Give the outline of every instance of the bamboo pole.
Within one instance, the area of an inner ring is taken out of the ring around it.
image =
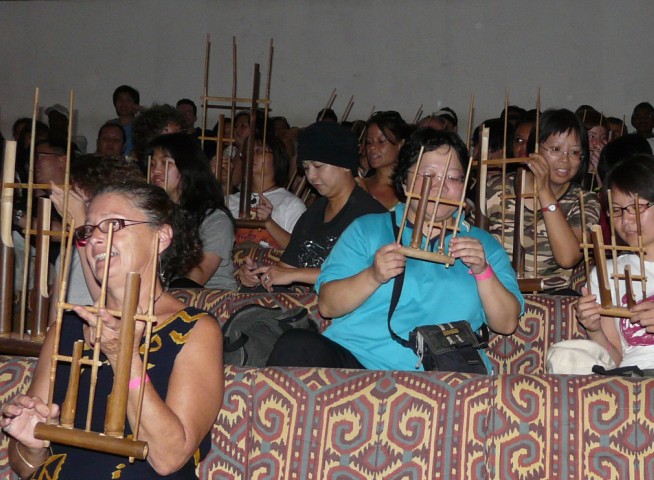
[[[8,186],[8,183],[13,183],[15,179],[16,141],[6,141],[4,154],[3,177],[0,212],[0,239],[2,243],[0,251],[0,335],[10,334],[12,329],[12,317],[15,255],[12,236],[14,187]]]

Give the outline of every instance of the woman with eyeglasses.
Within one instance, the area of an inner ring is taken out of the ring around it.
[[[626,267],[630,265],[632,278],[636,279],[643,275],[647,278],[645,297],[639,281],[633,281],[633,291],[637,305],[628,308],[633,315],[630,319],[601,316],[597,293],[599,289],[596,269],[592,271],[588,282],[589,288],[582,288],[583,295],[576,306],[577,319],[584,326],[589,339],[606,349],[617,367],[636,366],[642,369],[654,369],[654,302],[650,301],[654,291],[654,208],[654,159],[652,155],[638,154],[616,163],[609,172],[606,181],[606,187],[611,189],[613,203],[610,207],[618,236],[630,247],[643,247],[645,252],[644,272],[641,271],[640,256],[636,253],[621,254],[617,259],[617,272],[613,261],[607,262],[606,268],[610,279],[616,273],[623,274]],[[625,279],[619,279],[619,292],[611,291],[614,305],[627,307]],[[638,219],[643,240],[639,236]]]
[[[53,443],[49,446],[34,437],[35,424],[48,420],[58,421],[61,406],[65,398],[70,365],[59,363],[52,410],[48,405],[50,365],[56,335],[54,327],[48,330],[30,387],[25,395],[19,395],[1,406],[0,425],[9,438],[9,461],[12,468],[21,478],[112,478],[130,479],[157,478],[196,479],[196,463],[205,456],[210,448],[210,430],[221,406],[224,388],[221,329],[217,321],[203,311],[185,305],[166,292],[155,270],[165,277],[196,264],[202,254],[197,232],[189,227],[186,217],[161,188],[144,183],[109,184],[95,195],[88,208],[85,223],[75,230],[76,239],[84,244],[83,253],[97,283],[101,282],[105,265],[109,262],[105,307],[95,315],[84,306],[76,306],[64,316],[60,336],[59,353],[70,357],[74,342],[83,341],[83,358],[91,362],[97,331],[102,323],[100,363],[97,373],[91,431],[102,432],[108,396],[112,389],[117,360],[121,320],[111,315],[109,311],[121,311],[126,285],[126,273],[133,272],[140,274],[140,291],[137,301],[137,312],[148,312],[152,286],[154,290],[154,310],[153,343],[149,353],[147,375],[142,377],[145,322],[137,321],[132,349],[125,435],[131,435],[137,413],[140,387],[144,386],[143,405],[140,416],[139,439],[148,442],[147,460],[130,463],[127,458],[76,447]],[[92,368],[82,367],[80,377],[79,394],[74,421],[75,429],[85,429]],[[106,255],[110,226],[113,230],[110,254]],[[159,262],[153,261],[153,247],[159,251]]]
[[[410,132],[410,128],[397,111],[380,111],[373,114],[368,121],[366,126],[365,149],[368,162],[371,172],[360,184],[367,191],[385,207],[391,211],[399,200],[393,187],[392,182],[393,174],[400,150]]]
[[[290,239],[291,233],[297,221],[306,209],[304,202],[282,186],[287,184],[290,162],[285,147],[272,133],[266,134],[264,146],[263,133],[257,130],[254,137],[250,136],[246,141],[242,151],[247,152],[247,142],[251,138],[255,141],[254,154],[254,162],[252,168],[252,184],[251,217],[265,222],[265,228],[246,229],[242,228],[237,229],[235,240],[237,245],[247,242],[264,246],[285,249]],[[229,196],[229,208],[235,218],[239,217],[240,205],[240,192]]]
[[[576,294],[569,286],[572,270],[583,258],[581,247],[582,231],[599,222],[599,200],[595,194],[583,191],[580,182],[588,168],[589,156],[587,132],[580,120],[568,109],[546,110],[540,119],[538,139],[534,128],[530,135],[528,145],[529,157],[526,186],[523,192],[525,208],[522,226],[524,243],[526,272],[536,272],[538,277],[544,279],[545,290],[550,293]],[[489,181],[487,192],[487,212],[490,222],[489,231],[499,239],[503,236],[505,249],[512,255],[515,215],[515,197],[517,174],[510,174],[505,181],[505,195],[504,216],[502,212],[502,176],[496,176]],[[583,192],[586,225],[582,225],[581,207],[579,196]],[[534,230],[536,230],[538,258],[534,259],[533,250]],[[534,153],[537,141],[539,153]],[[536,199],[530,198],[536,192]]]
[[[398,251],[397,232],[407,209],[407,221],[402,233],[402,245],[409,245],[418,213],[418,199],[398,204],[394,212],[367,215],[354,220],[341,236],[323,265],[315,287],[319,294],[319,309],[323,316],[333,318],[331,326],[322,334],[297,329],[282,334],[267,363],[272,366],[311,366],[352,368],[412,370],[423,367],[414,351],[401,345],[390,336],[387,321],[396,283],[402,281],[403,285],[392,318],[392,328],[404,340],[415,327],[449,322],[466,319],[474,331],[486,324],[497,333],[510,334],[515,330],[524,304],[507,254],[490,234],[457,217],[457,203],[461,201],[469,159],[467,148],[455,132],[418,129],[407,141],[401,150],[393,181],[399,197],[411,188],[413,176],[418,176],[412,192],[420,194],[425,177],[432,177],[431,196],[437,196],[442,184],[441,199],[452,203],[441,202],[434,213],[435,204],[430,202],[426,209],[425,218],[435,215],[435,220],[458,222],[459,230],[455,239],[449,231],[445,233],[445,252],[456,259],[451,266],[405,256]],[[421,245],[429,243],[428,251],[437,251],[441,228],[430,231],[425,223],[422,227]],[[416,171],[421,148],[424,147],[420,169]],[[490,372],[489,360],[482,354],[486,370]]]
[[[199,231],[204,246],[202,261],[189,272],[178,272],[171,281],[172,287],[200,287],[233,290],[238,286],[233,276],[235,270],[232,260],[232,251],[234,239],[234,223],[231,213],[225,204],[222,187],[213,175],[201,147],[193,137],[183,132],[158,136],[149,144],[153,152],[151,163],[151,182],[165,189],[175,203],[179,204]]]

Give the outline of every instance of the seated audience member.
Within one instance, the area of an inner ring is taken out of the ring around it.
[[[608,143],[602,150],[598,164],[598,176],[600,185],[604,186],[608,172],[615,165],[625,159],[638,154],[643,154],[652,155],[652,149],[648,141],[644,138],[637,134],[628,134]],[[600,212],[600,224],[602,228],[604,240],[606,244],[611,243],[610,219],[607,213],[608,209],[608,200],[605,189],[600,189],[598,193],[601,207]]]
[[[628,129],[623,120],[616,117],[608,117],[607,119],[609,127],[609,142],[610,142],[625,135],[629,134]]]
[[[286,118],[281,116],[277,116],[270,119],[273,133],[275,137],[283,143],[286,148],[289,158],[294,158],[296,154],[296,150],[297,136],[299,132],[299,128],[291,128]]]
[[[225,204],[222,188],[210,170],[208,162],[196,140],[186,133],[175,133],[157,137],[150,144],[152,151],[151,182],[166,190],[174,202],[179,205],[190,220],[192,225],[199,230],[203,246],[203,256],[201,262],[189,272],[178,272],[171,285],[177,287],[202,287],[235,290],[237,286],[233,276],[235,270],[232,261],[232,251],[234,240],[234,224],[232,216]]]
[[[16,178],[22,183],[28,183],[31,144],[32,138],[32,126],[31,121],[21,129],[17,142],[16,161]],[[50,131],[48,126],[42,122],[36,120],[35,127],[36,125],[35,145],[48,140]],[[64,153],[65,151],[65,142],[58,142],[58,145],[64,145]]]
[[[411,130],[398,112],[394,111],[381,111],[373,114],[367,122],[366,130],[365,145],[368,164],[371,170],[360,185],[382,204],[386,209],[392,209],[399,201],[392,183],[393,175],[399,152]]]
[[[654,203],[654,156],[640,154],[621,160],[609,171],[605,184],[612,192],[612,208],[616,232],[625,243],[633,248],[642,247],[645,251],[644,273],[642,272],[639,255],[634,253],[621,254],[617,260],[617,265],[611,261],[607,262],[606,267],[610,279],[616,274],[623,274],[626,266],[630,266],[633,278],[643,275],[648,279],[645,299],[639,281],[634,286],[633,291],[637,304],[629,309],[633,316],[629,318],[617,318],[602,316],[597,293],[599,291],[597,273],[595,269],[591,272],[588,287],[582,289],[583,294],[576,306],[576,317],[585,329],[589,339],[607,350],[615,365],[620,367],[636,366],[642,369],[654,369],[654,304],[650,300],[654,294],[654,262],[653,258],[654,246],[654,211],[651,207]],[[625,281],[622,276],[619,285],[620,298],[611,286],[613,305],[627,307]],[[642,244],[637,233],[636,218],[638,212],[642,229]]]
[[[536,110],[530,110],[523,115],[516,123],[513,138],[512,158],[527,158],[527,143],[532,130],[536,122]],[[507,157],[509,156],[509,152],[507,152]]]
[[[56,104],[45,109],[45,114],[48,118],[48,124],[50,128],[50,133],[51,137],[63,142],[67,143],[68,136],[69,116],[69,112],[67,108],[60,104]],[[85,136],[72,135],[72,148],[77,153],[86,153],[88,141]]]
[[[126,146],[126,136],[123,127],[116,123],[105,123],[99,130],[96,142],[96,155],[106,157],[121,157]]]
[[[170,105],[167,104],[161,105],[154,104],[149,108],[143,110],[133,123],[133,150],[132,157],[139,162],[142,168],[147,164],[147,157],[150,152],[149,147],[150,142],[159,135],[181,132],[184,119],[179,111]]]
[[[287,246],[278,264],[274,266],[258,267],[248,258],[237,274],[245,287],[252,287],[260,284],[270,292],[275,285],[288,285],[292,283],[314,284],[320,272],[320,267],[343,231],[354,219],[369,213],[380,213],[385,211],[384,207],[356,184],[354,175],[358,167],[358,151],[357,138],[351,131],[331,122],[318,122],[306,128],[300,133],[297,159],[298,167],[303,169],[309,182],[321,195],[301,216],[294,228]]]
[[[112,123],[117,123],[124,128],[126,139],[126,143],[124,153],[126,157],[130,157],[133,147],[132,139],[133,133],[133,123],[137,113],[141,110],[140,101],[140,93],[135,89],[127,85],[121,85],[114,90],[113,97],[113,103],[118,117],[109,121]]]
[[[407,370],[422,369],[419,358],[412,350],[401,345],[390,336],[387,320],[396,281],[403,281],[403,288],[392,317],[392,327],[401,338],[406,339],[415,327],[466,319],[475,331],[485,324],[498,333],[509,334],[515,330],[524,304],[507,254],[491,235],[457,218],[457,206],[440,203],[435,213],[436,221],[451,219],[458,222],[459,231],[455,239],[449,231],[445,236],[446,252],[456,259],[452,266],[408,257],[399,252],[396,238],[404,213],[408,208],[406,225],[402,233],[402,244],[409,245],[417,213],[417,199],[399,204],[394,212],[366,215],[353,221],[341,236],[323,265],[315,287],[319,294],[319,308],[323,316],[333,318],[332,324],[321,334],[304,330],[293,330],[281,335],[267,363],[272,366],[299,366]],[[404,197],[412,181],[421,148],[425,148],[413,193],[421,192],[423,178],[427,175],[434,178],[431,195],[437,195],[441,178],[446,178],[441,198],[455,202],[460,201],[463,192],[465,173],[469,160],[468,151],[459,137],[454,132],[419,129],[407,141],[401,151],[394,179],[399,196]],[[437,248],[440,232],[437,227],[427,239],[428,227],[424,225],[422,243],[429,242],[431,252]],[[425,216],[430,217],[435,204],[430,203]],[[491,371],[489,361],[482,352],[487,370]]]
[[[184,132],[192,136],[197,139],[202,135],[202,129],[194,126],[197,121],[197,106],[191,99],[183,98],[176,103],[176,108],[181,114],[185,122],[183,128]]]
[[[602,185],[598,185],[597,169],[599,161],[600,153],[608,141],[609,126],[606,118],[601,113],[591,110],[584,110],[583,115],[580,117],[587,131],[589,144],[589,149],[590,155],[587,176],[585,177],[586,187],[590,189],[590,186],[597,187]]]
[[[526,186],[523,194],[532,194],[535,180],[537,187],[537,201],[526,198],[523,225],[526,272],[535,272],[543,279],[546,291],[550,293],[556,292],[573,293],[569,288],[571,271],[583,258],[581,247],[582,231],[597,223],[599,219],[599,201],[594,193],[584,192],[584,200],[586,225],[582,225],[579,194],[583,191],[579,183],[588,165],[588,143],[586,130],[578,117],[568,109],[545,111],[540,120],[540,128],[537,140],[533,129],[529,139],[529,151],[534,152],[537,141],[539,146],[539,154],[531,153],[529,157]],[[505,183],[505,215],[502,214],[502,179],[499,175],[490,179],[487,190],[487,212],[490,222],[489,231],[498,239],[504,237],[504,248],[512,255],[515,214],[515,202],[514,198],[517,178],[514,172],[508,176]],[[537,232],[537,246],[538,258],[533,258],[534,227]]]
[[[63,317],[61,329],[49,328],[27,393],[8,398],[1,408],[1,427],[9,436],[8,463],[21,478],[93,478],[154,479],[158,478],[195,479],[199,463],[211,448],[211,430],[222,404],[224,381],[221,329],[216,319],[202,311],[185,305],[166,291],[158,276],[152,276],[152,253],[154,242],[158,238],[159,265],[164,276],[182,264],[195,262],[200,252],[197,232],[185,227],[185,219],[161,188],[143,183],[105,186],[90,203],[84,224],[75,229],[76,240],[85,244],[84,255],[89,261],[95,282],[101,282],[106,261],[111,263],[106,292],[106,308],[97,313],[83,306],[76,306]],[[94,391],[92,431],[102,431],[115,374],[123,365],[129,375],[130,390],[125,396],[127,407],[125,437],[134,436],[136,412],[142,402],[138,438],[148,444],[147,459],[130,462],[124,457],[55,442],[48,443],[35,437],[35,424],[50,420],[57,424],[66,393],[70,364],[60,364],[53,392],[53,406],[48,406],[50,369],[55,342],[59,342],[59,353],[71,357],[75,342],[83,342],[83,357],[86,363],[97,363],[97,370],[84,366],[79,373],[79,400],[74,411],[73,425],[83,431],[88,418],[90,393]],[[140,313],[148,310],[152,291],[154,296],[153,340],[148,355],[144,360],[145,322],[136,322],[132,356],[125,365],[117,350],[122,321],[108,311],[122,311],[127,272],[140,274],[140,290],[135,307]],[[97,254],[105,251],[109,226],[114,230],[111,257]],[[94,360],[93,347],[99,326],[102,325],[99,357]],[[147,376],[140,376],[146,366]],[[142,385],[144,395],[138,395]]]
[[[449,131],[458,132],[458,117],[454,111],[448,107],[444,107],[434,114],[438,117],[444,122],[444,129]]]
[[[252,190],[251,211],[248,218],[254,218],[265,221],[265,229],[255,229],[237,228],[235,241],[237,245],[247,242],[278,248],[286,248],[292,231],[296,223],[306,208],[305,204],[297,197],[283,187],[287,182],[290,161],[283,145],[271,135],[265,137],[266,144],[264,148],[262,135],[257,129],[254,151],[254,163],[252,169]],[[229,208],[234,218],[239,218],[241,192],[228,196],[228,202]],[[247,151],[247,141],[243,148]]]
[[[649,102],[640,102],[634,109],[631,118],[631,124],[635,129],[637,134],[647,139],[654,150],[654,135],[653,131],[654,127],[654,108]]]

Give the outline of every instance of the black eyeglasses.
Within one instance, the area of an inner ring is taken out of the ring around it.
[[[154,222],[146,221],[140,221],[114,218],[110,218],[102,221],[95,225],[87,224],[77,227],[74,232],[75,238],[78,244],[84,245],[91,236],[97,227],[102,233],[108,233],[110,227],[113,227],[113,231],[114,233],[126,227],[142,224],[149,224]],[[125,222],[130,222],[129,224]]]
[[[640,214],[644,213],[647,209],[654,205],[654,202],[649,202],[645,203],[635,203],[631,205],[624,207],[612,206],[612,213],[614,217],[620,217],[626,212],[631,215],[635,215],[637,212]]]

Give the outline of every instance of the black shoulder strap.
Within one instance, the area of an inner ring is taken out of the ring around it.
[[[394,331],[391,326],[391,319],[399,301],[404,282],[406,266],[405,269],[398,275],[394,278],[394,282],[391,300],[390,303],[388,315],[388,328],[391,338],[406,348],[410,348],[410,345],[408,341],[401,338]],[[396,224],[396,216],[394,211],[390,211],[392,227],[394,234],[394,238],[397,238],[400,230]]]

